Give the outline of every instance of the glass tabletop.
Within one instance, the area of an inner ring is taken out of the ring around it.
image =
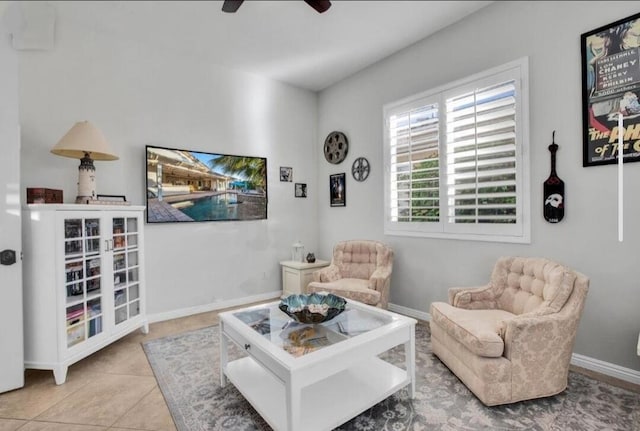
[[[278,308],[278,302],[261,307],[244,310],[233,313],[233,315],[274,344],[295,357],[299,357],[328,346],[373,330],[392,322],[392,317],[352,307],[347,303],[345,310],[330,321],[319,324],[299,324]]]

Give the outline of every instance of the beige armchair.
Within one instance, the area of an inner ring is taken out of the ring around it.
[[[386,309],[388,304],[390,283],[394,254],[392,249],[381,242],[366,240],[340,241],[334,248],[332,260],[330,265],[313,273],[313,281],[307,285],[307,293],[320,292],[329,292],[343,297]]]
[[[497,260],[488,285],[474,288],[450,288],[449,303],[433,302],[430,308],[431,341],[433,353],[486,405],[496,405],[549,396],[562,392],[567,386],[569,366],[577,329],[588,290],[589,280],[586,276],[552,261],[540,258],[504,257]]]

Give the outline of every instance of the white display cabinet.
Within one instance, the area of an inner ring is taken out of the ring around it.
[[[30,204],[23,212],[23,271],[25,346],[25,368],[53,370],[56,384],[64,384],[69,366],[138,328],[148,332],[145,308],[143,213],[145,207],[135,206],[59,204]]]

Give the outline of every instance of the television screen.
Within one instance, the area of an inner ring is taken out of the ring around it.
[[[267,158],[201,152],[150,146],[146,147],[147,223],[215,221],[244,220],[267,219]]]

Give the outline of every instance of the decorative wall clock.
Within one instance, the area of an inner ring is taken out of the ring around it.
[[[364,181],[368,178],[370,171],[370,165],[367,159],[363,157],[358,157],[354,162],[352,166],[352,174],[355,180],[360,182]]]
[[[339,164],[345,159],[348,152],[348,140],[344,133],[336,131],[329,133],[324,144],[324,151],[325,159],[330,163],[335,164]]]

